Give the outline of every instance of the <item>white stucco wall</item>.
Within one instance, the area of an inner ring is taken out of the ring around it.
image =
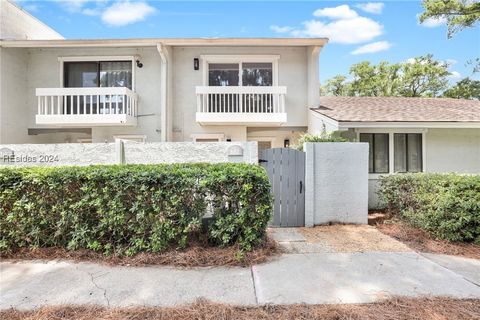
[[[19,49],[8,49],[0,48],[0,138],[0,143],[10,142],[9,137],[17,136],[22,132],[26,132],[28,122],[23,112],[26,108],[26,97],[27,69],[26,64],[27,56],[25,50]]]
[[[304,147],[306,154],[305,217],[305,225],[310,226],[334,222],[345,223],[366,224],[368,219],[368,144],[364,143],[306,143]]]
[[[10,0],[0,0],[0,39],[16,39],[20,40],[31,39],[64,39],[61,35],[45,24],[31,15],[27,12],[19,7]]]
[[[246,126],[201,126],[195,122],[196,104],[195,86],[203,86],[203,76],[202,63],[200,63],[200,70],[193,70],[193,59],[198,58],[202,55],[280,55],[278,62],[278,86],[287,86],[286,105],[288,122],[283,126],[307,126],[307,60],[306,47],[173,47],[173,54],[173,140],[178,141],[189,141],[191,134],[210,133],[224,133],[226,138],[237,140],[246,138]]]
[[[429,129],[426,133],[425,140],[426,172],[447,172],[470,173],[480,173],[480,129]]]
[[[257,142],[230,142],[208,143],[178,142],[164,142],[142,143],[118,140],[114,143],[101,143],[83,144],[79,143],[59,144],[8,144],[0,145],[0,166],[48,166],[71,165],[118,164],[122,163],[134,164],[177,163],[200,162],[207,163],[238,162],[258,164]]]

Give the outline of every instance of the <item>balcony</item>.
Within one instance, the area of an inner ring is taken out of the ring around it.
[[[196,122],[202,125],[223,125],[278,126],[287,122],[287,114],[285,110],[285,103],[286,87],[282,86],[196,86],[197,103]]]
[[[36,124],[66,127],[91,126],[136,126],[137,122],[137,94],[125,87],[95,87],[93,88],[36,88],[36,94],[38,101],[38,108],[36,118]]]

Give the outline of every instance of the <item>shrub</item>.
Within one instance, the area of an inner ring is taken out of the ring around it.
[[[300,151],[303,151],[303,147],[304,143],[309,142],[348,142],[348,140],[340,136],[339,135],[339,134],[335,132],[331,133],[326,133],[325,131],[320,134],[316,135],[315,135],[307,133],[301,136],[299,139],[295,148]]]
[[[157,252],[172,246],[181,248],[187,246],[190,236],[204,232],[213,245],[224,246],[238,244],[241,250],[249,250],[263,240],[272,209],[269,180],[263,169],[259,166],[243,164],[165,164],[161,165],[139,165],[37,168],[0,168],[0,251],[13,251],[25,247],[29,248],[58,246],[74,250],[84,248],[100,251],[106,254],[133,255],[142,251]],[[213,210],[212,223],[205,229],[201,229],[201,221],[207,210]]]
[[[397,213],[414,226],[425,230],[436,237],[452,241],[474,242],[480,245],[480,175],[437,174],[419,173],[421,174],[401,174],[382,177],[380,181],[379,195],[386,204],[389,210]]]

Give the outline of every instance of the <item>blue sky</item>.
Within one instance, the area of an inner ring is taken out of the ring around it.
[[[400,62],[416,56],[433,53],[435,58],[446,61],[450,64],[451,82],[470,75],[473,67],[464,65],[469,60],[480,56],[480,27],[467,29],[457,34],[451,39],[446,38],[446,27],[443,21],[428,21],[427,25],[419,25],[417,16],[422,10],[421,1],[308,1],[304,2],[248,1],[187,1],[89,0],[54,0],[48,1],[16,0],[22,7],[69,39],[86,38],[137,38],[160,37],[330,37],[331,41],[322,51],[320,57],[320,73],[322,82],[339,73],[346,74],[353,63],[366,60],[375,63],[382,60]]]

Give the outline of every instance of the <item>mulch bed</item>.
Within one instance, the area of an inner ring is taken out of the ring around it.
[[[417,252],[436,253],[461,256],[476,259],[480,259],[480,246],[472,243],[454,243],[439,239],[434,238],[424,231],[411,226],[401,219],[388,217],[390,218],[374,224],[376,228],[385,234],[392,237],[405,244]]]
[[[64,319],[81,320],[100,319],[104,320],[119,319],[139,320],[164,319],[174,320],[183,319],[222,320],[235,319],[241,320],[245,319],[282,320],[296,319],[300,320],[317,319],[339,319],[400,320],[406,319],[439,320],[448,319],[469,320],[480,319],[480,299],[470,299],[460,300],[448,298],[395,298],[386,301],[368,304],[346,305],[302,305],[280,306],[246,307],[238,307],[212,303],[204,301],[199,301],[193,304],[179,307],[167,308],[140,307],[107,309],[103,307],[89,306],[69,306],[47,307],[32,311],[26,311],[8,310],[0,313],[0,318],[15,320],[51,320]]]
[[[101,253],[85,249],[69,251],[63,248],[52,247],[48,248],[28,249],[22,249],[16,252],[8,254],[2,253],[0,255],[1,259],[28,260],[71,260],[79,262],[86,262],[103,263],[111,265],[132,266],[161,265],[165,265],[179,267],[196,267],[219,266],[248,266],[265,262],[271,258],[281,253],[281,250],[274,240],[267,238],[264,244],[256,248],[250,252],[245,252],[243,259],[239,261],[237,258],[238,246],[233,246],[224,248],[212,247],[205,244],[200,241],[192,241],[187,248],[182,250],[171,249],[160,253],[141,253],[131,257],[121,256],[106,256]]]

